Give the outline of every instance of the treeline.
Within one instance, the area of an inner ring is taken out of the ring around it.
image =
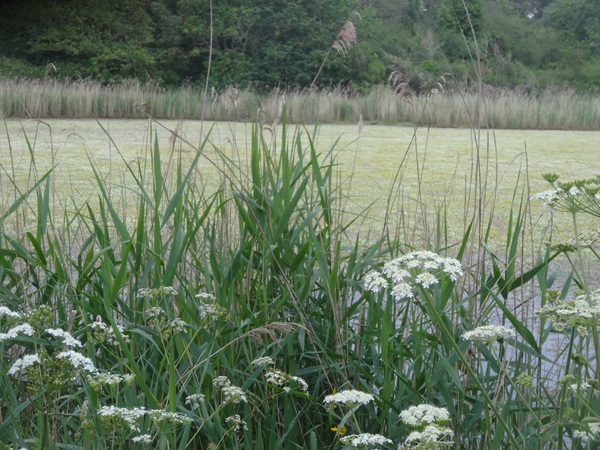
[[[267,91],[277,87],[342,86],[367,92],[373,85],[387,82],[391,73],[402,74],[396,85],[406,92],[423,93],[466,86],[478,79],[489,85],[533,89],[551,86],[565,86],[583,92],[600,88],[600,21],[598,0],[466,0],[468,15],[461,0],[241,0],[103,0],[95,2],[76,0],[49,1],[43,0],[22,1],[12,0],[0,4],[0,77],[91,79],[106,83],[117,83],[132,78],[160,86],[203,85],[210,70],[210,84],[218,89],[230,85]]]

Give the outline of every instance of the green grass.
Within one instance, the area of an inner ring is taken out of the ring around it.
[[[574,431],[590,431],[589,423],[600,422],[598,398],[581,383],[600,386],[594,360],[599,348],[594,322],[554,332],[555,317],[534,315],[535,310],[573,296],[572,285],[582,287],[587,306],[597,301],[586,281],[599,262],[594,251],[544,245],[556,228],[540,205],[528,203],[532,193],[548,186],[535,172],[570,168],[578,178],[590,178],[573,154],[548,154],[548,143],[566,136],[547,132],[537,151],[533,131],[524,156],[523,135],[447,130],[366,127],[360,136],[355,127],[308,128],[279,125],[276,140],[270,126],[236,124],[207,126],[192,122],[164,124],[180,137],[172,140],[160,124],[136,121],[98,122],[95,137],[88,122],[5,123],[7,151],[2,158],[2,210],[0,230],[0,299],[1,354],[0,441],[12,448],[268,448],[301,449],[344,448],[339,431],[382,434],[396,447],[423,424],[406,423],[400,414],[411,406],[428,404],[447,409],[450,419],[436,421],[436,428],[454,432],[436,447],[452,444],[457,448],[563,448],[583,442]],[[413,297],[394,298],[389,288],[374,292],[364,285],[368,273],[386,271],[385,263],[415,250],[431,250],[430,258],[453,257],[465,273],[455,278],[443,267],[406,266]],[[585,216],[596,220],[594,180],[577,185],[587,193],[572,197],[569,185],[557,185],[563,207],[576,213],[555,213],[583,232]],[[47,333],[48,328],[66,330],[84,345],[73,348],[104,373],[135,376],[116,385],[98,384],[73,360],[63,357],[64,339]],[[465,332],[485,324],[504,324],[516,335],[490,344],[464,339]],[[374,396],[367,404],[326,406],[325,396],[348,389],[363,391]],[[280,381],[277,386],[267,367],[252,365],[261,356],[271,356]],[[130,413],[135,426],[107,413],[112,405]],[[19,358],[36,354],[40,360],[18,372]],[[596,134],[570,133],[565,139],[589,142]],[[427,288],[416,281],[426,272],[438,280]],[[237,432],[231,418],[237,414],[247,427]],[[566,339],[557,349],[549,346],[563,332]],[[195,405],[187,398],[201,393],[205,400]],[[17,335],[15,327],[27,323],[32,329]],[[148,445],[132,441],[148,434]]]

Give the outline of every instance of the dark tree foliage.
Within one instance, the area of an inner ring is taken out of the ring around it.
[[[385,83],[392,72],[402,71],[414,92],[427,92],[434,88],[468,84],[475,74],[471,61],[476,51],[480,54],[485,83],[507,86],[565,84],[583,90],[600,87],[600,4],[595,0],[212,0],[212,28],[209,0],[9,0],[0,3],[0,76],[45,76],[52,67],[52,76],[78,79],[89,77],[108,83],[133,78],[166,86],[186,83],[203,86],[211,60],[210,83],[218,88],[233,84],[261,89],[280,87],[308,87],[318,72],[317,86],[342,86],[365,91],[375,84]],[[331,46],[341,28],[348,19],[356,26],[357,40],[342,53],[334,52]],[[472,28],[478,42],[473,41]]]

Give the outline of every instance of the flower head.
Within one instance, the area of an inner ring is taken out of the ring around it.
[[[381,435],[377,434],[364,433],[360,434],[349,435],[344,437],[340,439],[340,442],[345,445],[349,446],[353,448],[366,448],[374,446],[379,446],[389,444],[393,444],[391,440]]]
[[[406,410],[402,411],[400,415],[401,420],[406,424],[410,426],[419,426],[424,424],[445,423],[451,419],[448,411],[445,408],[432,406],[427,404],[422,404],[417,406],[412,406]]]
[[[331,395],[326,396],[323,402],[327,405],[331,404],[349,406],[347,407],[352,407],[360,405],[365,405],[374,400],[374,397],[370,394],[355,390],[344,390]]]
[[[37,353],[32,355],[26,355],[14,361],[13,365],[11,367],[8,371],[7,374],[11,376],[16,377],[23,372],[24,372],[31,366],[35,364],[40,364],[40,359]]]
[[[441,256],[433,252],[427,251],[417,251],[409,253],[387,262],[383,267],[382,273],[371,271],[365,276],[364,283],[366,289],[377,292],[388,287],[388,279],[391,280],[392,294],[396,300],[415,297],[414,289],[419,288],[427,289],[439,283],[443,276],[455,282],[463,273],[460,262],[455,259]]]
[[[23,335],[32,336],[34,333],[34,329],[29,324],[25,323],[25,324],[16,325],[5,333],[0,333],[0,342],[10,339],[16,339],[19,335]]]
[[[499,340],[517,336],[514,330],[503,326],[487,325],[478,327],[471,331],[465,332],[462,337],[467,340],[484,342],[488,344]]]

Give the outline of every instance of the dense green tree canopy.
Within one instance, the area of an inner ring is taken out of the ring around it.
[[[223,0],[101,0],[94,2],[79,0],[9,0],[0,4],[0,76],[49,76],[76,78],[91,77],[108,83],[133,78],[165,85],[177,85],[185,82],[200,85],[205,81],[210,62],[210,81],[216,88],[232,84],[267,89],[275,87],[309,87],[318,72],[318,86],[340,85],[360,89],[387,82],[390,72],[401,71],[414,91],[427,91],[440,85],[440,81],[468,84],[474,75],[472,60],[479,53],[485,83],[510,86],[525,85],[529,87],[568,84],[582,90],[600,88],[600,20],[598,0],[419,0]],[[348,19],[355,29],[357,38],[338,52],[331,47]]]

